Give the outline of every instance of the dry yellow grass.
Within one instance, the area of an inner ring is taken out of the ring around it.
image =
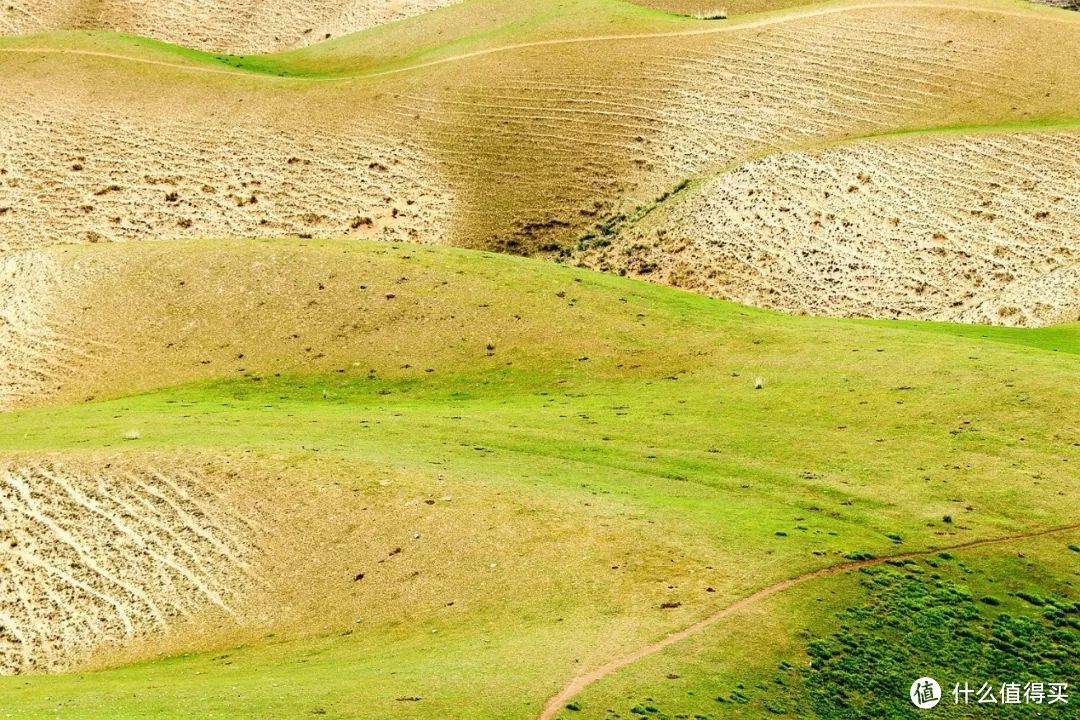
[[[108,244],[39,251],[55,272],[30,298],[39,298],[36,332],[70,348],[53,355],[66,361],[52,371],[46,383],[13,387],[8,401],[13,405],[82,401],[214,378],[236,379],[273,373],[398,372],[404,363],[423,378],[429,368],[442,375],[476,367],[501,368],[507,360],[484,349],[493,338],[508,345],[528,347],[532,362],[549,356],[573,358],[580,354],[579,337],[596,335],[596,330],[555,294],[561,285],[544,294],[530,289],[508,312],[500,280],[484,269],[416,247],[322,242],[223,240],[173,243]],[[13,346],[29,345],[36,335],[17,329],[11,334]],[[612,320],[610,325],[629,331],[639,322],[630,316]],[[19,355],[27,365],[38,358],[32,345]],[[555,341],[549,336],[552,325],[560,327],[567,337]]]
[[[1078,320],[1080,311],[1080,135],[1073,131],[976,135],[949,134],[852,143],[826,149],[778,153],[737,166],[695,188],[637,228],[622,234],[611,246],[583,252],[581,260],[590,266],[623,272],[756,305],[809,314],[894,317],[1036,326]]]
[[[1025,121],[1074,113],[1080,84],[1064,59],[1078,52],[1076,26],[1036,14],[1022,20],[969,9],[835,6],[827,13],[711,34],[521,47],[368,80],[318,82],[262,76],[212,74],[81,55],[0,54],[6,79],[1,100],[16,110],[4,118],[5,177],[0,178],[0,222],[11,244],[38,245],[54,217],[67,221],[56,239],[288,234],[335,236],[351,232],[351,222],[393,205],[411,215],[410,201],[420,208],[395,236],[531,252],[543,247],[567,247],[594,224],[648,202],[683,179],[765,152],[811,141],[883,132],[896,127]],[[401,171],[374,192],[368,191],[379,178],[353,159],[357,156]],[[256,208],[245,206],[253,181],[270,197]],[[287,167],[289,158],[328,157],[322,166]],[[176,207],[169,207],[167,177],[183,185]],[[1049,50],[1035,55],[1024,51],[1035,39]],[[225,170],[206,170],[210,157]]]
[[[262,53],[303,46],[416,15],[460,1],[456,0],[277,0],[271,3],[252,0],[217,0],[210,2],[195,0],[108,0],[93,2],[82,0],[6,0],[0,7],[0,35],[30,34],[56,30],[87,29],[111,30],[147,36],[189,47],[240,54]]]
[[[160,469],[111,457],[93,462],[39,456],[0,460],[0,669],[0,674],[69,670],[103,647],[116,645],[149,634],[165,634],[182,622],[240,621],[240,611],[247,610],[253,586],[262,582],[256,575],[259,542],[265,530],[253,514],[240,508],[239,496],[229,489],[219,468],[217,483],[193,463],[171,463]]]
[[[49,326],[54,319],[52,301],[58,286],[58,267],[47,253],[35,251],[25,253],[0,255],[0,411],[8,409],[23,397],[44,392],[70,370],[69,357],[77,351],[69,340],[58,337]]]
[[[450,224],[451,195],[430,156],[400,135],[389,137],[362,119],[330,124],[307,128],[303,118],[287,114],[271,119],[265,114],[285,109],[259,105],[245,110],[243,93],[234,99],[235,109],[162,99],[150,106],[136,101],[127,112],[120,97],[109,103],[80,93],[61,99],[51,97],[39,83],[15,78],[0,91],[5,107],[0,205],[7,209],[0,218],[0,252],[67,243],[237,235],[256,236],[309,235],[372,238],[400,241],[443,242]]]

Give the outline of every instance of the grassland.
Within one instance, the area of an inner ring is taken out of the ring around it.
[[[887,324],[784,316],[625,279],[503,256],[403,245],[237,240],[71,247],[56,251],[58,266],[107,280],[68,288],[59,300],[80,308],[97,353],[81,359],[53,401],[5,415],[0,444],[14,458],[54,453],[86,465],[115,454],[173,464],[180,453],[234,457],[258,482],[238,489],[289,509],[270,516],[287,538],[304,526],[300,564],[294,552],[270,548],[262,562],[267,580],[246,624],[155,636],[100,651],[87,667],[121,667],[90,673],[2,680],[9,708],[32,718],[57,704],[79,717],[191,717],[244,717],[251,707],[296,717],[321,709],[335,717],[529,717],[570,676],[681,627],[767,584],[867,553],[879,556],[1070,524],[1075,498],[1076,428],[1060,424],[1060,407],[1076,404],[1077,328],[980,331],[951,325]],[[293,327],[328,330],[290,344]],[[818,622],[812,604],[791,622]],[[348,315],[366,324],[356,329],[333,322]],[[649,689],[662,706],[676,698]],[[215,350],[211,337],[231,338]]]
[[[971,707],[950,706],[953,683],[1016,682],[1018,677],[1069,676],[1075,653],[1058,654],[1069,646],[1037,647],[1040,642],[1074,643],[1076,635],[1065,622],[1065,632],[1047,628],[1046,608],[1024,599],[1064,593],[1055,600],[1068,609],[1075,599],[1076,561],[1067,536],[960,553],[944,553],[862,572],[830,577],[793,588],[748,608],[678,648],[645,659],[631,669],[594,686],[576,699],[577,712],[563,711],[561,717],[607,718],[641,716],[632,710],[655,709],[645,716],[728,718],[759,717],[864,717],[867,711],[881,717],[906,717],[911,711],[906,696],[914,671],[940,678],[947,694],[940,708],[949,717],[970,717]],[[847,664],[848,675],[822,664],[823,649],[831,647],[833,664],[845,663],[845,653],[873,653],[875,661]],[[1012,647],[1017,637],[1001,634],[1004,624],[1014,624],[1030,631],[1032,622],[1045,628]],[[1020,717],[1055,708],[1033,706],[1013,708]],[[869,637],[858,634],[868,625],[878,624]],[[934,593],[950,593],[948,599],[926,597]],[[898,581],[907,593],[897,598]]]
[[[1005,676],[1075,672],[1080,434],[1077,131],[1080,120],[1080,17],[1019,2],[732,2],[729,20],[697,20],[701,2],[467,0],[403,20],[317,42],[295,28],[332,4],[303,7],[252,25],[259,43],[279,34],[284,52],[236,56],[234,16],[217,25],[179,5],[182,46],[135,35],[67,27],[161,28],[155,17],[115,18],[105,2],[88,22],[44,22],[45,34],[0,38],[0,542],[0,711],[16,718],[563,718],[906,717],[906,684],[928,667],[944,681],[1077,678]],[[879,668],[866,660],[882,642],[890,648]],[[1023,652],[998,652],[1025,633]],[[208,35],[190,42],[193,16]]]

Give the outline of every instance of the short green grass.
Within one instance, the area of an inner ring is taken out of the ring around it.
[[[187,284],[160,306],[149,290],[140,305],[106,287],[85,297],[87,326],[130,338],[122,353],[86,369],[99,399],[22,410],[3,417],[0,451],[239,452],[295,468],[284,476],[299,484],[341,461],[394,471],[421,488],[437,474],[466,479],[494,499],[502,494],[537,498],[527,527],[542,527],[558,518],[595,518],[597,535],[576,558],[520,545],[520,560],[533,576],[560,581],[513,594],[513,588],[492,588],[486,602],[453,619],[413,611],[407,621],[374,623],[358,635],[336,619],[314,637],[291,630],[276,638],[96,673],[0,681],[7,707],[14,717],[40,717],[58,708],[77,717],[303,717],[320,710],[330,717],[528,718],[569,676],[688,623],[766,584],[867,553],[879,556],[1075,522],[1077,446],[1059,411],[1078,402],[1077,327],[1017,330],[789,317],[633,281],[529,260],[458,250],[357,243],[234,240],[66,249],[59,257],[83,263],[123,251],[124,264],[109,281],[141,293],[145,283]],[[280,356],[260,368],[258,357],[202,365],[193,359],[210,348],[195,337],[191,379],[173,386],[161,349],[197,312],[210,336],[234,338],[289,326],[298,311],[314,328],[344,314],[377,320],[379,343],[322,337],[319,362]],[[463,574],[459,591],[472,598],[484,588]],[[125,395],[130,378],[140,378],[147,390]],[[389,300],[382,284],[408,277]],[[617,580],[630,567],[633,582]]]
[[[997,546],[932,555],[816,580],[779,593],[728,618],[694,638],[645,659],[625,671],[586,690],[575,701],[578,711],[564,710],[559,717],[589,720],[642,717],[720,720],[732,718],[911,718],[919,715],[906,696],[911,683],[924,674],[936,678],[947,693],[937,713],[947,717],[972,717],[972,708],[952,707],[952,684],[967,682],[977,688],[983,682],[1073,682],[1080,631],[1076,625],[1078,571],[1074,555],[1067,547],[1080,533],[1075,532]],[[1009,707],[1018,717],[1046,716],[1057,708],[1044,706]],[[1024,597],[1054,598],[1055,607],[1035,605]]]

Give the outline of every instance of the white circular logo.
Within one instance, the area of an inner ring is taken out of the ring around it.
[[[938,705],[941,699],[941,688],[937,681],[932,678],[926,677],[922,677],[912,683],[909,694],[912,703],[917,707],[921,709],[929,709]]]

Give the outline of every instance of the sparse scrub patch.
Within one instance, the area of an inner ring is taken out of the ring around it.
[[[704,20],[723,20],[728,18],[728,12],[726,8],[713,8],[696,12],[692,15],[695,19]]]
[[[862,573],[863,603],[843,611],[838,619],[840,627],[832,636],[811,639],[806,647],[812,661],[808,670],[791,670],[778,676],[778,687],[788,687],[788,702],[805,702],[821,717],[853,720],[868,717],[894,718],[909,717],[908,688],[916,674],[929,675],[945,684],[970,679],[1023,682],[1039,678],[1075,677],[1080,668],[1080,631],[1068,622],[1080,616],[1080,606],[1058,596],[1038,614],[999,614],[987,620],[965,588],[947,579],[932,579],[883,566]],[[1042,707],[1019,705],[1012,714],[1025,718],[1041,716]],[[987,596],[979,601],[990,608],[1000,604],[995,598]]]

